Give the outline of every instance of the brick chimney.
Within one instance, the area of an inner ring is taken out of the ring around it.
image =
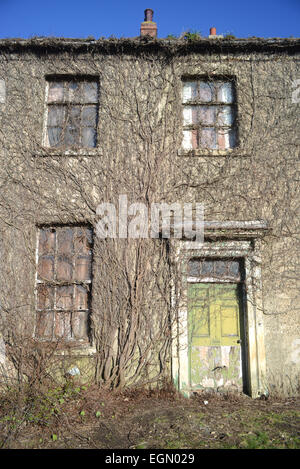
[[[210,30],[209,39],[219,39],[223,38],[223,35],[217,35],[217,32],[215,27],[211,27]]]
[[[153,13],[154,13],[152,9],[146,9],[144,13],[145,13],[145,17],[144,22],[141,23],[140,34],[142,36],[149,36],[155,38],[157,37],[157,25],[153,20]]]

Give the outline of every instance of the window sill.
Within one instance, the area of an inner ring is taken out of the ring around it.
[[[91,346],[90,342],[78,343],[78,342],[71,345],[67,342],[63,348],[63,346],[55,352],[56,357],[57,356],[62,356],[67,355],[71,353],[72,356],[76,355],[77,356],[88,356],[95,355],[96,353],[96,348],[92,346]]]
[[[248,153],[244,150],[238,147],[237,148],[224,150],[213,150],[197,149],[191,150],[179,149],[177,153],[178,156],[189,157],[250,157],[249,153]]]
[[[92,148],[65,149],[56,148],[52,148],[42,147],[40,151],[36,152],[36,156],[41,157],[59,157],[63,156],[68,157],[89,157],[98,156],[102,154],[102,151],[100,147]]]
[[[87,355],[92,355],[96,353],[96,349],[95,348],[88,339],[84,340],[73,340],[59,341],[59,339],[55,340],[41,339],[35,337],[32,342],[35,346],[37,345],[42,348],[45,347],[53,348],[55,355],[64,355],[69,353],[73,354],[86,356]]]

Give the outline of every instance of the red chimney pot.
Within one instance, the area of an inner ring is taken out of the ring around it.
[[[211,27],[210,30],[210,35],[216,35],[217,34],[216,29],[215,27]]]

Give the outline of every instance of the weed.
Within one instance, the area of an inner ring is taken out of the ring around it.
[[[180,440],[178,441],[167,441],[165,446],[167,450],[168,449],[184,449],[184,444]]]
[[[236,39],[236,36],[231,33],[227,33],[229,34],[226,34],[224,38],[229,40]]]
[[[190,41],[195,41],[200,39],[201,37],[201,33],[197,31],[188,31],[184,33],[182,37],[183,37],[183,39]]]

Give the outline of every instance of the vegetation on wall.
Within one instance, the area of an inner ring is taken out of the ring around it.
[[[125,193],[129,204],[140,202],[150,208],[152,203],[199,202],[204,204],[206,220],[266,220],[272,229],[263,244],[263,294],[269,343],[276,342],[276,350],[268,349],[270,371],[276,365],[286,368],[281,356],[286,344],[279,345],[277,325],[286,334],[293,333],[293,323],[299,311],[299,264],[296,253],[299,248],[299,179],[297,165],[300,139],[295,131],[299,126],[299,104],[292,104],[292,82],[298,78],[295,56],[281,53],[275,57],[249,51],[237,56],[219,50],[213,54],[175,54],[169,50],[154,53],[139,45],[130,54],[112,53],[113,39],[107,42],[107,52],[97,50],[83,41],[78,49],[65,51],[63,43],[53,42],[54,50],[47,46],[22,51],[6,50],[6,45],[0,59],[0,77],[6,82],[6,102],[1,104],[0,123],[0,246],[1,252],[0,285],[1,325],[6,354],[17,372],[9,371],[21,383],[32,379],[41,363],[38,353],[38,342],[34,334],[35,322],[36,241],[37,227],[47,224],[65,225],[87,223],[97,229],[97,206],[105,201],[118,206],[119,196]],[[170,376],[171,328],[176,318],[176,305],[171,300],[171,285],[179,287],[179,276],[169,252],[169,243],[162,239],[100,239],[95,236],[93,254],[92,297],[90,323],[95,365],[91,379],[102,386],[114,388],[163,382]],[[239,146],[226,154],[213,153],[177,155],[182,139],[182,103],[181,94],[182,76],[212,76],[230,78],[236,83],[239,137]],[[64,148],[46,148],[43,144],[45,109],[45,79],[47,75],[86,76],[98,77],[100,85],[97,148],[67,154]],[[72,360],[71,355],[64,355],[66,372]],[[57,344],[50,344],[50,348],[61,345],[63,338],[57,338]],[[47,376],[54,378],[47,364]],[[123,45],[127,52],[130,46],[124,40]]]

